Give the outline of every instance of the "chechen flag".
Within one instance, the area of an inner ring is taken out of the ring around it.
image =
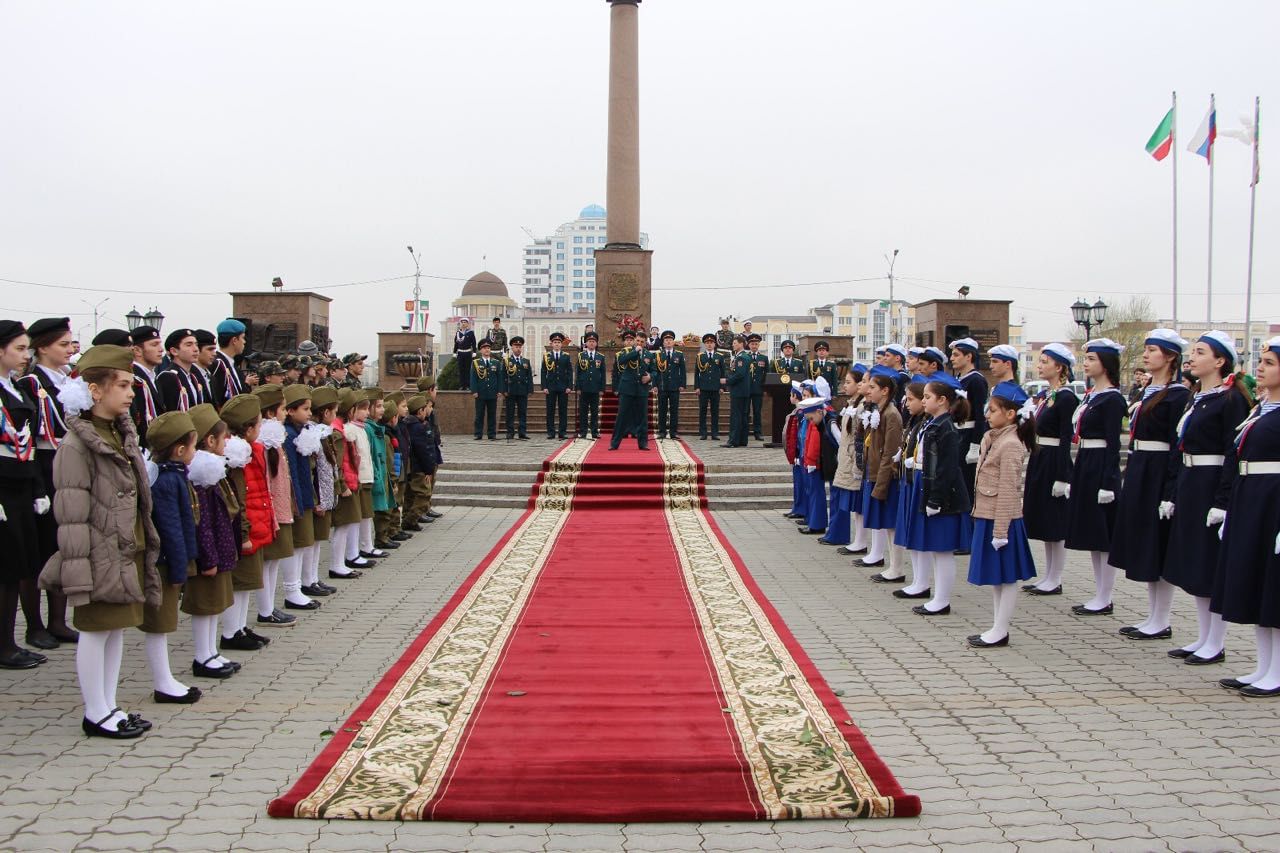
[[[1173,139],[1174,121],[1174,110],[1170,108],[1146,144],[1146,151],[1153,156],[1155,160],[1160,161],[1167,157],[1170,151]]]
[[[1216,109],[1212,102],[1209,110],[1188,146],[1188,150],[1204,157],[1207,161],[1212,162],[1212,150],[1217,137]]]

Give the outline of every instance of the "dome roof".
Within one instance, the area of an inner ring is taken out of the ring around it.
[[[506,285],[500,278],[488,271],[482,271],[469,279],[463,287],[461,293],[462,297],[471,297],[490,296],[507,298],[509,294]]]
[[[585,207],[581,210],[579,218],[584,219],[606,219],[606,209],[596,204],[592,204]]]

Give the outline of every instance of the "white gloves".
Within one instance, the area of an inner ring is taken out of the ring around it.
[[[1224,523],[1227,515],[1226,511],[1215,507],[1210,509],[1207,514],[1205,525],[1208,527]]]
[[[1114,502],[1115,498],[1115,494],[1113,491],[1105,490],[1099,490],[1097,497],[1098,504],[1105,505]]]
[[[997,551],[1000,550],[1008,544],[1009,540],[1006,538],[997,538],[993,537],[991,541],[992,548]]]
[[[1278,534],[1276,540],[1274,552],[1275,554],[1280,555],[1280,534]]]
[[[978,462],[980,454],[980,448],[978,444],[971,443],[968,449],[965,459],[965,464],[973,464]]]
[[[0,505],[0,522],[7,521],[7,516],[2,505]]]
[[[931,517],[940,514],[940,507],[936,507],[931,505],[926,505],[926,514]]]
[[[909,469],[915,469],[916,465],[914,457],[908,457],[903,463],[905,468]]]
[[[1051,487],[1051,496],[1055,498],[1070,498],[1070,483],[1062,481],[1054,481]]]
[[[1173,517],[1175,509],[1175,504],[1170,501],[1160,501],[1158,508],[1158,515],[1160,519],[1168,520]]]
[[[813,473],[817,471],[817,467],[815,466],[806,466],[806,472],[811,473]]]
[[[34,510],[37,515],[45,515],[50,511],[51,505],[51,500],[47,497],[39,497],[34,500]]]
[[[902,457],[902,451],[903,450],[899,449],[892,458],[892,462],[896,463],[900,462]]]

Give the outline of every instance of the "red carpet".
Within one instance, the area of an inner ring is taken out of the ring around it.
[[[902,791],[787,630],[705,511],[702,465],[679,442],[652,442],[653,450],[641,453],[630,440],[614,453],[604,443],[570,442],[545,463],[529,509],[419,637],[290,791],[269,805],[273,816],[494,821],[680,821],[917,815],[919,799]]]

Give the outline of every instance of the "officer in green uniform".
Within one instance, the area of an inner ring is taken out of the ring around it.
[[[699,400],[699,439],[705,441],[708,437],[708,412],[710,416],[711,427],[710,432],[711,438],[718,441],[720,437],[720,396],[726,388],[726,359],[724,354],[716,349],[717,337],[713,332],[702,335],[703,348],[697,355],[695,361],[695,385],[698,390]]]
[[[751,400],[751,430],[753,438],[758,441],[763,441],[761,423],[764,392],[764,382],[769,366],[769,360],[767,356],[759,351],[762,338],[759,334],[752,333],[747,336],[750,362]]]
[[[567,431],[568,391],[573,385],[573,365],[570,356],[561,350],[566,337],[558,331],[549,335],[550,349],[544,353],[540,380],[543,393],[546,399],[546,417],[547,439],[566,438]]]
[[[751,354],[745,351],[746,340],[741,335],[733,337],[733,354],[728,364],[726,381],[730,394],[731,403],[729,437],[724,447],[744,447],[748,445],[748,420],[750,412],[751,392]]]
[[[808,378],[816,380],[820,376],[826,379],[833,396],[839,387],[837,383],[838,369],[835,363],[829,356],[829,344],[823,340],[819,340],[814,346],[814,352],[815,358],[808,360]]]
[[[609,450],[617,450],[624,436],[634,431],[640,450],[648,450],[647,409],[649,391],[652,381],[650,373],[651,353],[644,349],[644,338],[637,339],[635,332],[627,331],[623,335],[623,348],[617,357],[619,406]]]
[[[577,419],[577,437],[599,439],[599,418],[600,396],[605,386],[605,358],[597,352],[598,336],[595,331],[588,331],[583,337],[583,348],[576,360],[575,388],[578,394]]]
[[[660,348],[653,354],[658,401],[658,438],[679,439],[679,404],[681,391],[687,384],[686,362],[682,351],[675,347],[675,333],[671,330],[666,330],[661,333]]]
[[[486,339],[479,344],[480,355],[472,361],[470,385],[475,403],[474,440],[481,440],[486,430],[489,440],[496,440],[497,400],[502,362],[491,357],[491,343]]]
[[[502,366],[500,373],[499,393],[505,397],[504,416],[508,441],[518,436],[518,440],[528,440],[527,429],[528,399],[533,387],[532,367],[530,361],[521,354],[525,342],[523,336],[514,336],[509,339],[510,354],[501,360]]]
[[[789,385],[792,380],[802,381],[804,374],[804,362],[795,356],[795,343],[789,339],[783,341],[780,348],[782,354],[772,362],[772,372],[778,373],[783,383]]]

